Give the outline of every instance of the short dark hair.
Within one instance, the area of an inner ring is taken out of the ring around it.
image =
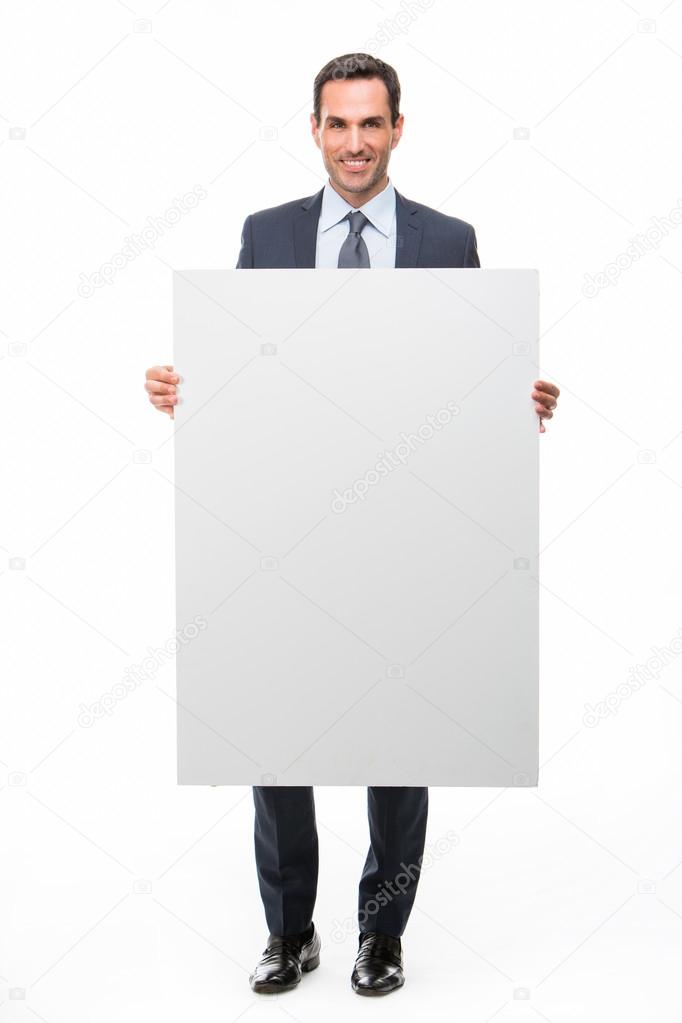
[[[401,91],[397,74],[393,67],[379,59],[364,53],[351,53],[334,58],[325,65],[316,76],[314,83],[314,115],[316,123],[320,125],[320,108],[322,88],[327,81],[336,81],[354,78],[380,78],[384,83],[388,91],[392,124],[394,128],[398,118]]]

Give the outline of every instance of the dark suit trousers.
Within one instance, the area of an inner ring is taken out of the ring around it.
[[[308,929],[312,920],[317,890],[319,856],[313,788],[301,786],[255,786],[253,790],[255,809],[255,847],[258,881],[268,927],[272,934],[297,934]],[[360,932],[377,931],[399,937],[403,934],[416,894],[425,842],[428,806],[428,789],[424,787],[382,787],[367,788],[370,845],[359,884],[358,921]]]

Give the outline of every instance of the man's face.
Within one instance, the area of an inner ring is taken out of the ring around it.
[[[397,145],[402,133],[403,115],[399,116],[395,128],[391,123],[388,89],[380,78],[356,78],[325,82],[321,94],[319,127],[311,113],[312,134],[322,154],[324,164],[334,187],[354,206],[362,205],[386,186],[387,178],[386,173],[392,149]],[[355,158],[363,161],[358,164],[348,163]]]

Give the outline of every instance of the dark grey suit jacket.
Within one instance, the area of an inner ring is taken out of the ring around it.
[[[242,228],[241,247],[236,268],[315,268],[317,229],[324,188],[313,195],[248,215]],[[452,267],[457,268],[480,267],[474,228],[466,222],[405,198],[396,189],[396,267]]]

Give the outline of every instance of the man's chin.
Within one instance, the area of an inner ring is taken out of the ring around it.
[[[371,176],[360,175],[352,172],[348,172],[347,176],[342,178],[337,175],[332,175],[332,180],[341,188],[348,192],[355,193],[365,192],[373,187],[378,179],[376,176]]]

